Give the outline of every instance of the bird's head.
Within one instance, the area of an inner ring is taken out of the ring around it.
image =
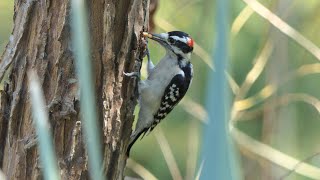
[[[194,42],[193,40],[187,33],[179,31],[172,31],[170,32],[157,34],[153,34],[145,32],[143,34],[144,37],[147,37],[158,42],[160,44],[169,52],[171,52],[177,56],[179,58],[190,60],[191,54],[193,50],[193,46]]]

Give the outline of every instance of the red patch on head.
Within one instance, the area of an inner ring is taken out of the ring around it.
[[[187,44],[189,47],[193,47],[194,42],[193,39],[189,38],[188,39]]]

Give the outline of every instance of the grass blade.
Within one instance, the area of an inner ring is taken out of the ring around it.
[[[205,160],[203,160],[200,165],[199,169],[195,178],[195,180],[199,180],[202,172],[204,161]]]
[[[319,60],[320,60],[320,50],[316,45],[306,38],[300,33],[289,25],[284,21],[276,15],[273,13],[259,2],[255,0],[242,0],[259,15],[267,20],[274,26],[289,37],[296,41],[296,42],[308,51]]]
[[[238,145],[242,148],[248,151],[276,164],[289,170],[293,170],[297,173],[306,177],[313,179],[320,179],[320,168],[311,165],[307,163],[302,162],[292,157],[273,148],[252,138],[239,130],[235,127],[233,127],[231,132]],[[299,164],[299,166],[296,165]]]
[[[213,176],[216,179],[229,179],[231,180],[239,178],[238,168],[236,168],[236,163],[237,163],[232,142],[229,133],[228,123],[229,117],[228,118],[229,106],[229,95],[226,84],[227,78],[225,75],[228,65],[228,55],[229,29],[229,21],[228,17],[229,1],[225,0],[217,0],[216,9],[216,23],[217,31],[214,56],[215,66],[216,67],[215,71],[210,71],[207,84],[208,84],[207,95],[207,106],[206,104],[209,120],[209,124],[204,128],[203,147],[203,155],[204,163],[202,173],[200,177],[202,179],[212,179]]]
[[[246,6],[239,14],[235,19],[232,25],[231,30],[231,34],[234,36],[236,36],[244,25],[248,20],[254,12],[249,6]]]
[[[192,121],[189,123],[188,142],[188,146],[187,150],[188,154],[187,159],[185,180],[193,180],[195,177],[195,173],[197,164],[197,160],[199,143],[199,132],[197,128],[196,129],[197,123],[196,121]]]
[[[144,167],[138,163],[133,160],[134,159],[129,158],[127,161],[127,167],[129,168],[137,174],[143,179],[152,180],[157,180],[157,178],[149,171]]]
[[[90,54],[89,50],[90,48],[89,33],[87,17],[85,6],[86,6],[86,1],[82,0],[72,0],[72,37],[76,60],[76,65],[80,87],[80,91],[81,99],[80,103],[81,107],[82,123],[81,123],[84,130],[88,152],[89,160],[89,167],[91,179],[99,180],[103,179],[102,172],[102,168],[101,143],[99,133],[97,126],[97,114],[95,98],[95,90],[93,84],[92,68],[90,58]]]
[[[164,135],[164,134],[161,128],[159,126],[158,128],[154,134],[160,147],[165,159],[169,169],[172,176],[173,180],[181,180],[183,179],[173,154],[168,142]]]
[[[38,142],[40,153],[40,157],[43,169],[44,169],[44,176],[46,180],[60,180],[59,173],[56,158],[52,141],[50,125],[48,119],[48,114],[46,110],[45,102],[43,93],[40,86],[38,78],[35,72],[29,72],[29,87],[31,99],[34,122],[38,138],[39,144]]]

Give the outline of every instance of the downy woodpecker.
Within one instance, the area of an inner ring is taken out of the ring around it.
[[[186,33],[179,31],[170,31],[172,32],[157,34],[152,34],[144,32],[143,36],[151,39],[157,42],[165,48],[166,54],[155,67],[151,60],[147,49],[148,62],[147,69],[148,77],[144,80],[140,80],[140,72],[123,73],[127,76],[135,76],[139,78],[138,83],[139,101],[140,109],[136,126],[135,131],[132,133],[129,145],[127,150],[127,154],[129,157],[130,150],[135,141],[143,134],[142,138],[147,132],[151,132],[160,121],[165,118],[185,95],[190,85],[193,75],[193,68],[190,59],[193,48],[193,39]]]

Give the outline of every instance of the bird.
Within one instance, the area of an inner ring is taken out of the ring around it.
[[[142,139],[146,133],[150,133],[175,107],[185,95],[191,84],[193,76],[193,66],[190,61],[193,50],[194,41],[187,33],[180,31],[172,31],[164,33],[156,34],[145,32],[141,33],[144,37],[155,41],[161,45],[165,50],[166,52],[163,58],[155,66],[151,60],[148,48],[146,53],[148,57],[147,70],[147,77],[145,80],[141,80],[139,72],[124,73],[125,76],[138,78],[138,85],[139,103],[140,109],[135,129],[131,135],[126,154],[129,155],[131,148],[138,138],[142,135]]]

